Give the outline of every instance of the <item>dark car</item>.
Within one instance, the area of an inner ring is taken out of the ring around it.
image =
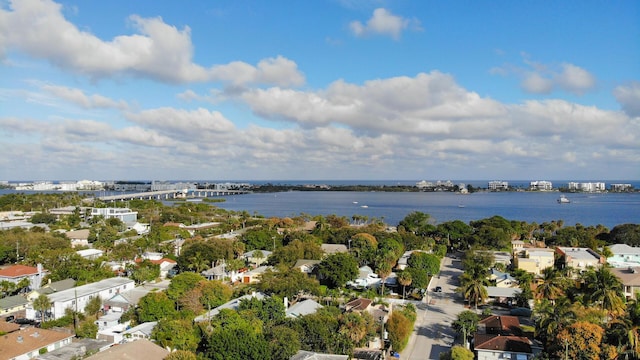
[[[442,288],[441,286],[437,286],[434,288],[434,292],[442,292]]]
[[[15,316],[14,315],[10,315],[6,317],[5,320],[7,322],[13,322],[15,320]]]

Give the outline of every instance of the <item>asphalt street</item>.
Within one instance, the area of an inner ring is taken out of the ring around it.
[[[400,354],[400,359],[419,360],[431,359],[438,360],[441,352],[448,351],[454,343],[455,333],[450,325],[456,320],[459,313],[465,310],[462,298],[455,291],[459,277],[462,273],[461,262],[458,260],[448,256],[442,260],[440,273],[432,278],[427,294],[423,300],[418,306],[417,315],[414,330],[406,348]],[[441,286],[442,292],[434,292],[435,286]]]

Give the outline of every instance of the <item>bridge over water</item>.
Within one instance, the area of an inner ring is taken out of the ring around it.
[[[195,198],[204,198],[220,196],[237,195],[251,193],[251,191],[247,190],[198,189],[188,189],[186,190],[168,190],[154,191],[135,193],[125,193],[113,195],[99,196],[98,199],[104,201],[148,200],[162,200],[178,198],[190,199]]]

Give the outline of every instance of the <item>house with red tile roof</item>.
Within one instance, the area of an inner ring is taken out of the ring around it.
[[[13,265],[0,269],[0,281],[7,281],[11,282],[15,284],[19,283],[22,279],[29,279],[31,289],[39,289],[44,276],[48,274],[48,271],[44,270],[41,264],[38,264],[37,267],[33,267],[20,264],[16,264],[18,265]]]
[[[519,318],[515,316],[499,315],[500,316],[493,315],[481,320],[478,324],[478,327],[473,339],[474,349],[477,360],[492,360],[505,359],[528,360],[533,359],[542,349],[539,344],[525,335],[520,326]]]

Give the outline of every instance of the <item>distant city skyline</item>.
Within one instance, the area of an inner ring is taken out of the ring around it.
[[[72,0],[4,0],[0,4],[0,180],[179,179],[339,181],[414,179],[542,180],[567,179],[599,181],[640,180],[640,2],[630,0],[614,2],[529,2],[372,0],[262,1],[237,0],[177,2],[158,0],[91,2]]]

